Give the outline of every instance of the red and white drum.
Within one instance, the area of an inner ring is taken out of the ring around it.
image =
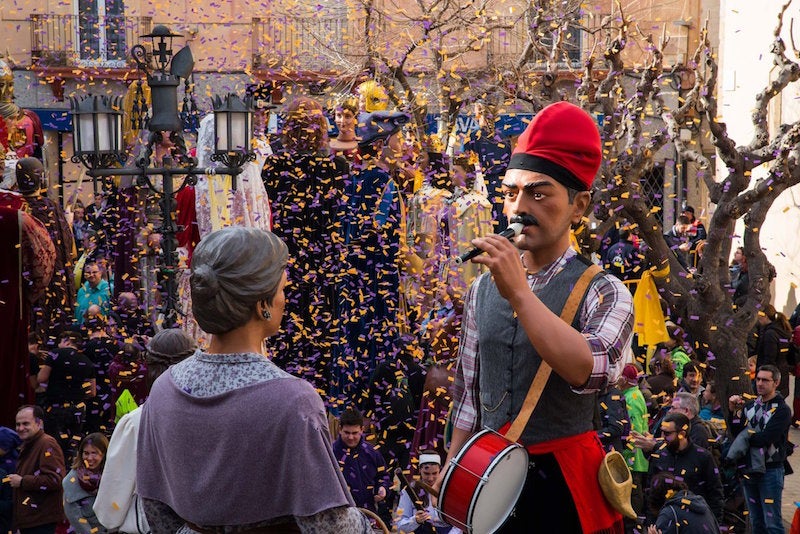
[[[470,534],[491,534],[501,527],[512,511],[523,489],[528,469],[528,453],[522,446],[509,440],[493,430],[485,429],[473,436],[463,447],[452,461],[441,486],[437,508],[444,520]]]

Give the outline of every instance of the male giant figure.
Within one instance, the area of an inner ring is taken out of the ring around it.
[[[547,107],[537,115],[520,138],[502,183],[505,214],[510,218],[527,214],[535,219],[513,242],[494,234],[472,242],[486,252],[471,261],[487,265],[490,271],[477,279],[467,297],[455,387],[453,413],[454,430],[448,461],[454,456],[474,432],[483,426],[502,431],[516,416],[542,360],[553,368],[540,400],[520,439],[531,457],[527,481],[515,511],[501,532],[622,532],[622,517],[607,504],[596,477],[604,452],[592,425],[597,391],[603,389],[632,337],[632,296],[614,276],[602,273],[593,278],[571,326],[559,318],[571,289],[589,264],[570,246],[570,226],[579,223],[591,200],[590,188],[601,163],[601,144],[597,126],[584,110],[563,101]]]

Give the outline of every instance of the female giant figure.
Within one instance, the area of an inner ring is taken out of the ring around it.
[[[192,260],[191,290],[194,315],[202,330],[214,335],[206,352],[201,351],[169,369],[155,383],[143,408],[139,438],[137,484],[153,534],[181,532],[298,532],[366,532],[369,527],[364,517],[355,509],[333,454],[322,400],[310,384],[281,370],[263,355],[263,340],[278,333],[286,302],[284,292],[288,255],[286,246],[275,234],[255,228],[228,227],[208,235],[196,248]]]

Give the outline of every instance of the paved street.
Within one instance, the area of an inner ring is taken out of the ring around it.
[[[782,512],[787,534],[789,531],[791,521],[797,508],[797,502],[800,502],[800,430],[791,428],[789,438],[797,447],[794,454],[789,459],[790,463],[794,469],[795,473],[786,477],[782,504]]]

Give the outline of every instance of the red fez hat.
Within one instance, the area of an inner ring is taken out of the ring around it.
[[[546,174],[567,187],[581,191],[589,190],[601,163],[601,142],[597,125],[589,115],[578,107],[567,102],[559,102],[547,106],[537,114],[520,137],[510,160],[508,169],[521,169]]]

